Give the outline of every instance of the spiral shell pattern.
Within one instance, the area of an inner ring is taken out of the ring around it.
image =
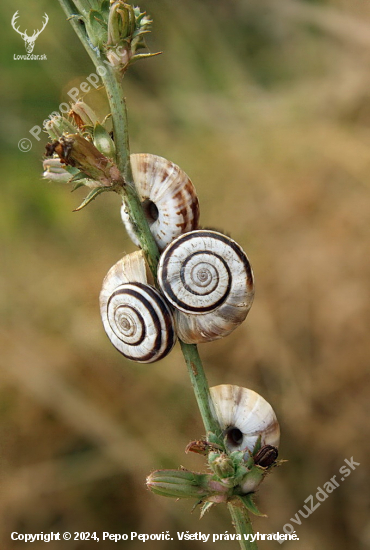
[[[252,269],[245,253],[237,243],[228,237],[215,231],[203,230],[196,230],[180,236],[171,243],[162,254],[158,267],[158,283],[163,293],[175,309],[175,319],[178,335],[185,343],[199,343],[217,339],[229,334],[244,320],[253,302],[254,290]]]
[[[132,154],[130,158],[132,171],[136,189],[143,206],[153,236],[160,250],[164,249],[171,241],[179,235],[197,228],[199,219],[199,204],[195,189],[191,181],[184,171],[175,164],[159,156],[148,154]],[[132,241],[138,246],[140,245],[129,219],[124,203],[121,209],[121,216]]]
[[[210,392],[217,418],[226,438],[226,444],[230,451],[243,450],[247,449],[252,453],[258,440],[261,435],[261,447],[266,445],[279,446],[280,438],[280,428],[274,411],[269,403],[261,396],[252,390],[234,385],[220,385],[215,387],[210,388]]]
[[[105,331],[114,347],[127,358],[140,363],[150,363],[163,358],[170,352],[176,341],[173,318],[170,308],[157,290],[147,283],[148,274],[143,253],[139,251],[128,255],[114,265],[108,273],[104,280],[100,298],[101,315]]]

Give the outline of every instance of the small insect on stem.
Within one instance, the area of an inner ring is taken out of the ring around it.
[[[276,460],[278,456],[278,450],[276,446],[270,445],[265,445],[255,454],[253,458],[256,465],[263,467],[267,467],[272,465]]]

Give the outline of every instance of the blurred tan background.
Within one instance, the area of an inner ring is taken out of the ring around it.
[[[254,528],[266,534],[280,530],[304,506],[304,500],[337,473],[347,457],[361,464],[296,531],[300,541],[284,543],[300,550],[370,549],[369,490],[369,366],[370,78],[370,5],[363,1],[243,0],[147,0],[139,3],[154,17],[153,34],[147,39],[152,51],[163,50],[162,56],[136,64],[125,78],[132,151],[157,153],[177,163],[191,176],[200,197],[202,225],[223,229],[242,245],[252,261],[257,285],[255,302],[246,322],[227,339],[199,347],[211,384],[234,383],[259,391],[274,407],[282,428],[280,457],[289,460],[262,485],[256,501],[269,518],[254,518]],[[67,98],[66,92],[94,70],[56,2],[19,0],[1,4],[3,45],[1,51],[1,227],[0,482],[0,549],[24,547],[10,541],[10,532],[91,531],[158,533],[168,530],[175,537],[177,531],[233,532],[227,510],[220,506],[200,520],[190,501],[177,502],[152,495],[145,488],[145,476],[153,469],[180,465],[202,471],[203,457],[184,455],[185,444],[204,433],[178,346],[165,361],[144,367],[126,361],[111,345],[102,328],[97,299],[105,272],[124,254],[134,250],[120,221],[118,196],[102,196],[80,213],[71,213],[85,193],[41,180],[41,161],[47,137],[38,142],[29,135],[29,129],[39,124]],[[34,54],[47,54],[47,61],[15,61],[12,55],[25,53],[23,40],[11,29],[10,20],[16,9],[20,10],[19,26],[38,29],[45,10],[51,20],[36,42]],[[156,549],[238,548],[237,543],[173,542],[155,542]],[[93,542],[49,543],[48,548],[84,549],[96,546]],[[29,153],[19,152],[17,142],[30,136],[33,146]],[[264,542],[259,548],[280,548],[277,542]],[[90,100],[102,109],[98,93]],[[99,543],[98,548],[111,548],[114,543]],[[44,548],[43,543],[33,543],[32,549]],[[135,550],[139,543],[121,545]]]

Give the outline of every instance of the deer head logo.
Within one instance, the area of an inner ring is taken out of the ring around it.
[[[27,28],[24,33],[20,31],[16,26],[16,21],[19,16],[17,10],[12,19],[11,23],[14,30],[20,34],[25,42],[25,45],[27,53],[32,53],[36,40],[42,31],[43,31],[47,24],[49,19],[46,13],[44,15],[44,20],[42,28],[34,31],[32,36],[27,36]]]

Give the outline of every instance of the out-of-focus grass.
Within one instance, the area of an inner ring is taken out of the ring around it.
[[[200,348],[211,384],[234,383],[258,390],[274,406],[282,427],[281,456],[289,461],[264,483],[257,501],[270,518],[253,521],[260,532],[278,531],[303,506],[304,500],[337,473],[346,457],[362,463],[297,531],[300,540],[295,543],[300,550],[368,548],[370,543],[368,466],[369,446],[369,263],[370,40],[370,8],[362,2],[254,1],[186,2],[163,0],[139,4],[154,16],[154,34],[148,39],[152,50],[164,50],[163,56],[133,66],[124,83],[129,109],[132,151],[158,153],[178,163],[193,178],[201,202],[201,224],[226,230],[246,249],[254,268],[257,288],[255,302],[246,322],[228,338]],[[168,502],[145,491],[144,480],[150,469],[179,466],[202,470],[202,458],[183,455],[184,446],[203,432],[179,349],[158,364],[145,367],[126,362],[111,346],[102,330],[97,301],[103,275],[123,254],[134,250],[120,223],[118,198],[105,195],[79,214],[71,212],[82,196],[40,179],[44,137],[29,153],[19,153],[16,143],[67,99],[66,92],[94,70],[56,3],[40,2],[34,6],[20,0],[17,6],[1,6],[5,36],[1,85],[3,119],[0,218],[2,255],[1,284],[0,455],[0,508],[2,548],[11,548],[10,532],[72,531],[151,532],[186,530],[210,533],[231,530],[227,513],[219,507],[199,522],[188,502]],[[14,62],[13,53],[24,54],[22,39],[9,26],[14,9],[19,9],[27,28],[36,27],[45,10],[51,21],[36,43],[35,53],[48,53],[48,62]],[[156,543],[157,548],[178,548],[180,542]],[[69,544],[69,548],[89,548],[91,543]],[[99,93],[92,100],[104,110]],[[218,548],[229,548],[232,543],[218,543]]]

